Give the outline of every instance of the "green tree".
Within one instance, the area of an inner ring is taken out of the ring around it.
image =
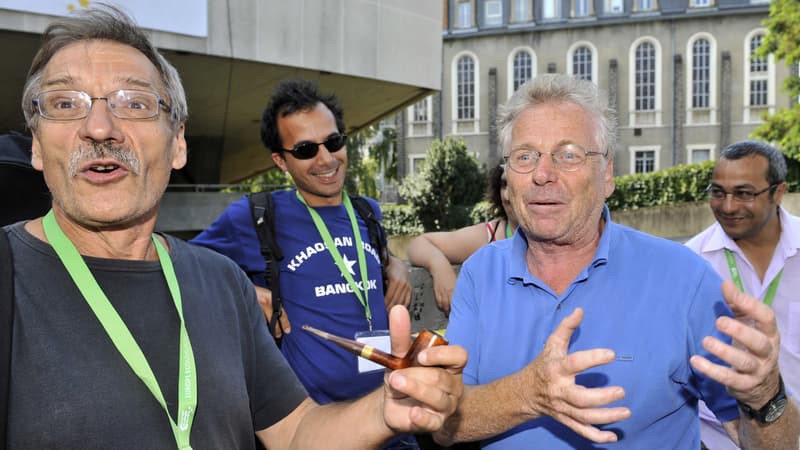
[[[796,66],[800,61],[800,2],[796,0],[772,0],[769,16],[764,22],[767,32],[758,51],[759,55],[764,57],[773,53],[777,60],[784,60],[787,65]],[[787,156],[796,160],[800,161],[800,105],[795,100],[790,108],[781,110],[771,116],[765,117],[765,122],[753,131],[752,136],[769,142],[776,142]],[[796,77],[788,77],[784,82],[784,89],[792,99],[800,99],[800,79]]]
[[[363,195],[375,198],[379,197],[376,180],[376,173],[374,169],[375,165],[370,163],[362,154],[362,150],[367,146],[374,133],[370,126],[358,132],[354,133],[348,135],[347,150],[348,167],[345,182],[345,191],[353,195]]]
[[[399,188],[400,193],[415,209],[425,230],[429,231],[454,229],[470,224],[469,214],[474,204],[481,200],[485,190],[486,178],[484,171],[474,157],[468,153],[467,148],[463,141],[448,139],[443,141],[434,141],[428,151],[426,160],[420,172],[405,179]]]

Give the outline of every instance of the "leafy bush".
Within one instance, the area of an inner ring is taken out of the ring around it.
[[[471,224],[469,213],[474,204],[480,200],[484,193],[486,175],[476,159],[469,154],[463,141],[447,139],[443,141],[435,140],[427,152],[426,160],[420,172],[405,179],[399,188],[400,193],[415,210],[425,230],[430,231],[455,229]]]
[[[632,174],[615,178],[615,192],[606,200],[610,210],[631,210],[646,207],[705,200],[706,196],[704,191],[710,182],[714,164],[713,160],[701,163],[680,165],[660,171],[643,174]]]
[[[487,200],[483,200],[475,204],[470,213],[470,217],[471,223],[479,223],[488,221],[492,220],[496,218],[492,211],[492,207],[491,202]]]
[[[386,230],[387,236],[410,235],[420,234],[424,231],[421,223],[413,207],[409,205],[381,205],[383,216],[383,224]]]

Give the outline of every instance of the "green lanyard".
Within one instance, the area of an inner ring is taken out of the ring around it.
[[[507,219],[506,222],[506,226],[505,228],[506,238],[510,238],[512,236],[513,232]]]
[[[724,250],[732,280],[741,292],[745,292],[739,273],[738,268],[733,253],[729,249],[725,248]],[[764,298],[764,302],[767,306],[771,306],[784,269],[781,269],[777,276],[773,279],[768,288]]]
[[[362,289],[358,288],[332,238],[326,225],[318,213],[312,208],[308,206],[304,198],[296,190],[296,196],[306,207],[317,229],[336,265],[358,299],[364,308],[370,332],[372,329],[372,317],[368,300],[368,282],[366,260],[365,253],[359,228],[349,196],[343,192],[343,203],[350,220],[355,240],[357,257],[362,281]]]
[[[178,424],[172,419],[157,381],[146,359],[131,333],[104,293],[74,245],[62,231],[51,209],[43,220],[45,235],[92,310],[117,349],[137,376],[142,380],[167,414],[177,445],[179,449],[190,449],[190,433],[197,402],[196,370],[194,356],[183,319],[181,297],[174,269],[168,253],[153,234],[152,238],[179,317],[181,321],[180,340],[180,361],[178,385]]]

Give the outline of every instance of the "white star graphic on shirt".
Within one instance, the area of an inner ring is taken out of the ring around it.
[[[346,266],[349,273],[353,276],[355,276],[355,273],[353,267],[356,263],[356,261],[352,261],[348,260],[347,256],[343,254],[343,261]]]

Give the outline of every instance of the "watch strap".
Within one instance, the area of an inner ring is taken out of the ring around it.
[[[738,405],[742,412],[748,417],[761,423],[771,423],[780,418],[785,410],[787,401],[785,386],[781,376],[779,379],[779,392],[772,398],[761,408],[757,410],[744,403],[737,400]]]

